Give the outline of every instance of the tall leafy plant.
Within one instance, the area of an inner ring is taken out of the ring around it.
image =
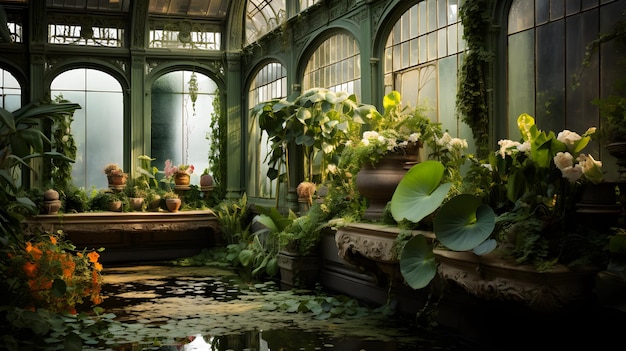
[[[321,159],[320,168],[321,182],[325,177],[325,170],[328,165],[336,162],[345,142],[360,134],[361,127],[365,122],[364,115],[373,109],[364,107],[358,104],[355,94],[350,95],[344,92],[335,92],[322,88],[312,88],[297,96],[293,96],[286,99],[275,99],[257,104],[252,110],[252,115],[258,118],[260,128],[268,134],[270,146],[266,159],[270,167],[266,176],[273,180],[280,176],[279,171],[282,166],[288,166],[288,155],[289,145],[296,145],[304,148],[304,157],[307,164],[305,177],[312,181],[314,160]]]

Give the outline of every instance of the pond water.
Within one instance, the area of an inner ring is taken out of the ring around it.
[[[113,350],[117,351],[160,350],[246,351],[283,350],[399,351],[428,350],[486,350],[475,344],[442,327],[417,327],[410,316],[387,315],[383,306],[366,306],[352,299],[320,290],[312,291],[282,290],[273,282],[251,284],[242,282],[231,270],[212,267],[181,267],[151,264],[128,267],[105,267],[103,292],[105,299],[102,305],[106,313],[114,313],[116,324],[110,328],[111,333],[104,341],[88,350]]]

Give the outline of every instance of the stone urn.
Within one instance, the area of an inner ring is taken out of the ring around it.
[[[203,191],[211,191],[213,188],[213,177],[209,174],[203,174],[200,178],[200,190]]]
[[[49,189],[44,192],[44,205],[45,213],[50,214],[57,214],[62,206],[62,202],[58,199],[60,199],[59,193],[53,189]]]
[[[390,201],[397,186],[409,169],[414,165],[419,162],[419,153],[420,145],[416,143],[412,143],[404,150],[388,152],[375,164],[366,163],[356,175],[356,186],[360,194],[368,200],[369,204],[368,208],[364,212],[363,218],[373,220],[381,219],[386,205]]]

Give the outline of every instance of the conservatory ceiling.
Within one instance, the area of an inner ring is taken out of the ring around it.
[[[170,17],[187,18],[196,20],[207,19],[215,24],[220,23],[225,25],[229,18],[229,13],[233,8],[233,0],[149,0],[148,13],[155,17]],[[244,31],[246,44],[250,44],[277,27],[286,20],[286,0],[247,0],[245,8],[235,6],[235,8],[244,9],[246,18]],[[83,12],[95,13],[99,12],[129,14],[132,10],[133,0],[46,0],[47,8],[69,13],[74,12],[85,13]],[[302,11],[320,0],[301,0],[290,5],[296,8],[295,11]],[[34,3],[35,0],[0,0],[0,4],[14,5]]]

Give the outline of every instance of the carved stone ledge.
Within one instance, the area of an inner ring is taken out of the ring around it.
[[[95,212],[54,215],[40,215],[28,220],[26,224],[26,233],[35,233],[42,230],[48,232],[63,231],[68,239],[79,249],[105,248],[100,257],[102,262],[154,260],[170,259],[194,255],[204,248],[221,244],[221,236],[216,216],[212,210],[197,210],[195,211],[161,212]]]
[[[402,230],[396,227],[364,223],[354,223],[338,229],[335,235],[336,244],[339,250],[338,255],[346,261],[360,270],[367,273],[372,274],[376,277],[379,284],[389,279],[394,279],[399,277],[399,262],[395,254],[395,240]],[[432,238],[432,233],[419,231],[412,231],[413,235],[422,234]]]
[[[593,293],[593,281],[597,271],[592,269],[577,271],[573,271],[562,265],[558,265],[547,271],[541,272],[536,271],[533,267],[520,265],[493,255],[477,256],[469,252],[459,252],[440,250],[435,250],[435,256],[440,263],[438,271],[441,278],[452,282],[464,289],[468,294],[487,300],[504,301],[524,304],[537,311],[554,311],[578,302],[587,301]]]

